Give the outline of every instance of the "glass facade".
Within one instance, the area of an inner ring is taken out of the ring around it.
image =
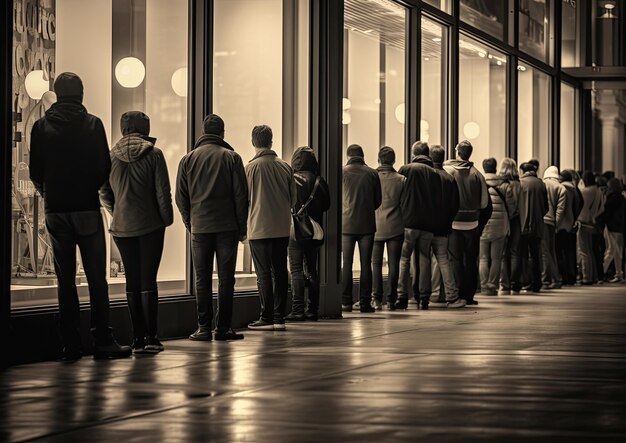
[[[553,41],[551,17],[552,0],[520,0],[519,7],[519,14],[518,18],[519,22],[519,48],[528,54],[546,63],[552,64],[553,46]]]
[[[447,77],[447,68],[448,28],[430,19],[422,18],[421,23],[421,63],[420,140],[426,141],[432,145],[447,145]]]
[[[560,88],[560,136],[559,159],[560,169],[576,169],[580,169],[579,145],[578,96],[575,88],[565,83],[561,83]]]
[[[581,26],[580,21],[580,5],[578,1],[574,0],[564,0],[562,3],[562,23],[561,50],[561,63],[562,67],[576,67],[580,66],[580,54],[581,50],[580,45],[581,39],[579,38]]]
[[[508,16],[508,2],[501,0],[460,0],[460,16],[463,21],[501,40],[505,40],[506,21]]]

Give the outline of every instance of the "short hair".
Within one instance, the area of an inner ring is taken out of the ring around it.
[[[536,165],[533,164],[529,162],[525,162],[520,165],[520,168],[523,173],[532,172],[536,172],[537,170]]]
[[[534,158],[532,158],[527,162],[535,166],[536,170],[539,170],[540,166],[540,163],[538,159]]]
[[[464,141],[459,142],[456,147],[456,150],[459,156],[462,160],[468,160],[471,156],[473,151],[473,147],[471,143],[467,140],[462,140]]]
[[[591,186],[595,185],[595,176],[592,171],[588,170],[587,170],[583,172],[582,176],[582,180],[585,186]]]
[[[574,177],[572,171],[573,173],[573,171],[569,169],[565,169],[560,172],[560,178],[562,182],[572,182]]]
[[[608,181],[605,176],[598,174],[600,175],[596,175],[595,180],[596,186],[597,184],[600,188],[601,187],[607,186]]]
[[[210,114],[205,117],[203,124],[203,128],[204,134],[208,135],[212,135],[223,136],[224,132],[224,123],[223,119],[216,114]]]
[[[608,187],[609,193],[616,193],[621,194],[624,190],[622,185],[619,179],[618,179],[614,177],[608,180]]]
[[[484,159],[482,164],[484,172],[487,173],[496,173],[497,163],[496,159],[492,157],[489,158],[485,159]]]
[[[510,179],[518,179],[519,175],[517,169],[517,165],[515,161],[511,158],[505,157],[500,163],[498,175],[505,178]]]
[[[380,164],[387,165],[392,165],[395,163],[396,157],[395,152],[392,147],[386,146],[384,146],[379,150],[378,155],[378,159],[380,163]]]
[[[364,157],[364,153],[362,148],[360,145],[356,144],[351,144],[347,149],[346,153],[348,157]]]
[[[255,148],[271,148],[273,140],[273,135],[272,131],[270,127],[266,125],[258,125],[253,128],[252,133],[252,143]]]
[[[430,151],[428,143],[424,141],[417,141],[412,145],[411,152],[413,157],[416,157],[421,155],[425,156],[429,156]]]
[[[435,145],[430,148],[430,155],[433,162],[434,163],[440,164],[444,162],[445,158],[445,149],[440,145]]]

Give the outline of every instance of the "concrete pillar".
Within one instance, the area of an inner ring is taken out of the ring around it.
[[[626,159],[625,149],[626,149],[625,133],[626,123],[626,96],[625,91],[617,90],[602,90],[596,92],[596,108],[599,114],[599,118],[601,125],[601,134],[602,146],[600,147],[602,155],[602,171],[611,170],[615,171],[617,176],[621,176],[626,171],[626,167],[625,163]]]

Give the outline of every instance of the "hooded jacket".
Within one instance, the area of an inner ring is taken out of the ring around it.
[[[44,197],[46,213],[56,213],[90,211],[99,211],[100,207],[98,192],[109,176],[111,163],[105,131],[100,119],[88,113],[84,106],[78,101],[59,101],[51,106],[42,118],[35,122],[31,134],[30,159],[30,177],[38,191]]]
[[[436,224],[437,226],[434,232],[434,236],[448,236],[452,231],[452,225],[457,213],[459,209],[459,193],[457,184],[454,177],[445,171],[441,163],[433,163],[433,168],[438,174],[442,184],[442,207],[440,211],[436,211],[432,216],[437,218]]]
[[[618,192],[609,192],[606,199],[603,212],[598,217],[598,222],[605,225],[609,232],[624,233],[625,223],[625,211],[626,201],[622,194]]]
[[[563,229],[564,223],[564,218],[566,214],[567,207],[566,209],[567,200],[565,187],[559,182],[560,178],[558,168],[555,166],[550,166],[545,171],[543,180],[546,187],[548,198],[548,211],[544,217],[544,221],[545,223],[558,229]]]
[[[420,155],[414,158],[412,162],[400,168],[399,173],[406,177],[405,188],[402,196],[401,205],[404,222],[406,228],[423,230],[434,233],[445,229],[446,211],[443,210],[443,188],[441,176],[433,167],[433,162],[429,157]]]
[[[297,148],[292,157],[292,167],[296,187],[297,197],[294,207],[294,211],[298,211],[309,198],[313,190],[317,178],[320,177],[318,188],[311,202],[307,207],[306,211],[310,217],[321,225],[323,222],[323,214],[330,208],[330,194],[327,182],[319,175],[319,165],[312,150],[309,147]]]
[[[404,234],[404,221],[402,216],[401,203],[402,196],[406,179],[403,175],[399,174],[391,165],[381,165],[377,170],[380,178],[382,194],[382,203],[376,210],[376,229],[375,240],[383,241]]]
[[[601,190],[595,185],[591,185],[582,188],[581,191],[583,198],[583,206],[578,218],[580,224],[588,228],[595,228],[596,220],[604,208],[604,196]]]
[[[509,212],[508,206],[511,204],[514,198],[510,187],[505,188],[506,179],[494,173],[486,173],[485,177],[491,202],[493,207],[491,216],[485,226],[482,233],[481,239],[489,241],[499,239],[506,236],[510,233]]]
[[[565,181],[561,184],[565,187],[566,193],[566,209],[561,225],[557,227],[558,231],[562,230],[566,232],[573,232],[575,228],[575,224],[582,209],[583,204],[580,192],[571,181]]]
[[[530,237],[541,238],[544,231],[544,217],[548,210],[548,200],[546,188],[542,180],[538,178],[535,171],[523,173],[520,181],[521,189],[519,200],[520,221],[522,234]]]
[[[444,169],[455,178],[459,190],[460,204],[459,210],[453,224],[453,229],[464,230],[473,229],[477,227],[480,216],[480,211],[488,206],[489,197],[486,183],[482,174],[474,167],[472,162],[460,159],[452,159],[444,162]]]
[[[132,133],[123,137],[111,150],[111,161],[112,165],[109,179],[100,191],[100,198],[103,205],[112,216],[112,220],[109,231],[116,237],[130,237],[139,236],[149,233],[173,223],[173,214],[170,185],[166,162],[161,150],[154,146],[156,139],[136,133]]]
[[[367,166],[362,157],[350,157],[343,169],[342,218],[342,233],[358,235],[371,234],[376,233],[376,219],[375,212],[382,202],[382,192],[380,179],[377,171]]]
[[[241,239],[246,236],[248,209],[248,189],[242,159],[227,142],[215,135],[203,135],[197,141],[193,149],[181,159],[178,170],[175,200],[187,229],[194,234],[237,231]]]
[[[292,169],[288,164],[277,156],[276,152],[270,149],[263,149],[258,151],[251,161],[246,165],[245,170],[248,186],[249,215],[248,220],[248,240],[254,240],[289,237],[291,228],[291,209],[297,202],[297,192]]]

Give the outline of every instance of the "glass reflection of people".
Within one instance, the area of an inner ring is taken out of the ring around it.
[[[164,347],[158,338],[157,328],[158,306],[158,294],[157,275],[164,247],[165,228],[173,223],[173,213],[167,165],[162,151],[154,145],[157,139],[150,137],[150,121],[148,116],[139,111],[129,111],[121,116],[121,131],[123,136],[111,150],[111,172],[108,181],[100,191],[102,205],[112,214],[110,231],[120,252],[125,271],[127,300],[133,328],[132,350],[136,353],[157,353],[163,351]]]
[[[55,271],[58,279],[58,294],[61,332],[64,358],[70,360],[82,357],[82,345],[79,331],[80,321],[80,309],[76,284],[76,246],[80,248],[84,270],[88,281],[91,311],[91,325],[95,341],[94,358],[115,358],[128,357],[131,353],[130,347],[119,345],[114,338],[109,321],[109,303],[106,276],[106,247],[98,191],[108,178],[111,165],[105,131],[100,119],[88,113],[83,104],[83,85],[81,79],[74,73],[61,73],[53,84],[58,100],[33,127],[31,137],[30,178],[45,200],[46,223],[53,249]]]

